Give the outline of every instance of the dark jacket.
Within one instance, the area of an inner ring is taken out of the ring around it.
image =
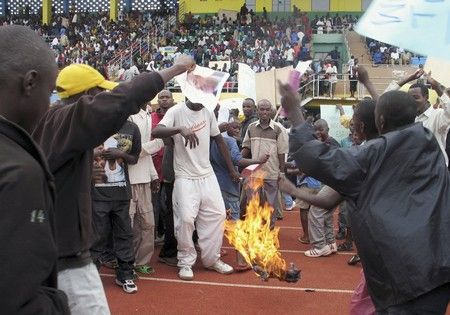
[[[59,259],[58,266],[59,270],[83,266],[91,261],[89,253],[92,235],[91,200],[91,176],[93,160],[93,149],[102,143],[121,128],[129,116],[138,112],[142,104],[153,99],[164,86],[164,82],[157,72],[140,74],[128,82],[121,84],[110,92],[102,92],[94,97],[86,95],[81,97],[75,104],[51,108],[40,122],[33,133],[33,137],[41,146],[48,160],[49,167],[55,178],[57,197],[55,209]]]
[[[66,295],[61,291],[56,289],[57,282],[56,278],[57,250],[55,240],[54,213],[54,185],[52,176],[49,171],[45,158],[35,143],[25,131],[18,126],[0,117],[0,258],[2,266],[0,270],[0,305],[2,314],[69,314]]]
[[[450,282],[450,178],[443,155],[433,134],[419,123],[388,133],[361,146],[355,146],[345,149],[332,149],[326,145],[317,141],[310,141],[293,154],[302,171],[336,190],[347,199],[353,208],[351,212],[352,231],[363,266],[369,292],[377,309],[382,310],[390,306],[407,302],[440,286]]]

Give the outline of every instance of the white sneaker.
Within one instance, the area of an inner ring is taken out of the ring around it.
[[[323,248],[319,249],[313,248],[307,251],[304,252],[305,256],[309,257],[318,258],[316,257],[327,256],[333,253],[328,245],[325,245]]]
[[[131,294],[136,293],[138,290],[136,285],[133,280],[130,279],[121,281],[116,278],[115,281],[117,285],[121,286],[124,292]]]
[[[328,244],[329,247],[332,253],[336,253],[338,251],[337,249],[337,245],[335,241],[334,243]]]
[[[233,273],[234,269],[229,265],[225,263],[219,259],[215,264],[207,268],[213,270],[214,270],[219,273],[224,274],[229,274]]]
[[[180,269],[178,275],[180,279],[188,281],[193,280],[194,276],[193,272],[191,268],[192,267],[185,266],[181,268]]]

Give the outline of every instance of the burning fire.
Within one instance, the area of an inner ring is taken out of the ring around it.
[[[279,251],[279,228],[270,229],[271,215],[274,210],[266,201],[262,206],[260,203],[260,195],[258,192],[263,184],[263,179],[256,179],[252,178],[249,183],[249,186],[253,191],[251,200],[247,203],[245,220],[231,221],[226,222],[225,230],[225,234],[230,243],[243,256],[245,260],[263,279],[272,276],[276,277],[281,280],[285,280],[286,276],[286,263]]]

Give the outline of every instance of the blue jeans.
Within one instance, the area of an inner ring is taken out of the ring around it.
[[[288,195],[290,194],[283,193],[284,203],[286,208],[291,208],[293,205],[293,200],[292,196]]]
[[[231,213],[231,219],[234,220],[239,220],[240,218],[240,201],[239,196],[236,196],[222,190],[221,192],[225,205],[226,210],[230,209]]]

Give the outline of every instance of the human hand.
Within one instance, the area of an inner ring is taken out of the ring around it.
[[[268,154],[266,154],[259,159],[259,163],[262,164],[266,163],[270,157],[270,155]]]
[[[284,84],[280,82],[282,81],[278,81],[279,85],[279,90],[281,97],[281,106],[287,110],[291,110],[296,107],[300,104],[300,98],[298,93],[292,90],[292,89],[289,84]]]
[[[195,133],[196,132],[194,132],[187,128],[183,127],[180,132],[180,134],[184,137],[185,141],[185,146],[187,146],[189,142],[190,149],[195,148],[198,144],[199,146],[199,140]]]
[[[241,176],[240,173],[235,170],[234,170],[229,174],[233,182],[239,182],[241,180]]]
[[[124,159],[124,152],[119,149],[115,148],[108,148],[110,149],[103,150],[102,153],[102,157],[108,160],[111,160]]]
[[[175,61],[175,66],[178,66],[185,70],[182,72],[190,72],[194,70],[196,65],[195,62],[195,60],[190,56],[186,55],[182,54],[184,55],[180,55]]]
[[[409,81],[411,81],[419,79],[419,78],[426,73],[424,72],[423,68],[418,68],[420,69],[417,69],[414,73],[409,76]]]
[[[151,189],[152,193],[158,193],[160,190],[160,180],[158,179],[154,179],[156,180],[151,181]]]

